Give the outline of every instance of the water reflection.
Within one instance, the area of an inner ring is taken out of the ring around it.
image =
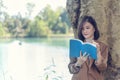
[[[63,39],[63,42],[60,39],[59,40],[57,40],[57,46],[55,46],[55,40],[53,47],[52,44],[47,41],[47,44],[44,39],[43,42],[38,41],[41,39],[35,39],[30,42],[30,39],[23,40],[16,40],[6,44],[1,44],[0,46],[1,50],[0,55],[0,80],[70,80],[71,75],[69,74],[67,66],[69,60],[68,59],[68,47],[58,46],[58,42],[60,45],[60,42],[64,43],[66,42],[67,43],[69,41],[64,41]],[[52,40],[49,41],[52,42]],[[58,41],[60,40],[61,41],[59,42]]]

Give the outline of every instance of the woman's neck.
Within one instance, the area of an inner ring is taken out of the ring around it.
[[[90,42],[91,44],[94,39],[93,38],[92,38],[85,39],[85,42]]]

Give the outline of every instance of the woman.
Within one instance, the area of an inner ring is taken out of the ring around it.
[[[100,37],[98,28],[97,27],[96,21],[90,16],[84,16],[78,29],[79,30],[78,33],[78,38],[84,42],[89,42],[95,44],[97,48],[97,60],[95,60],[91,58],[87,55],[82,55],[81,52],[80,53],[81,56],[78,58],[72,58],[71,56],[70,61],[70,62],[68,66],[70,73],[72,73],[73,74],[72,79],[73,80],[104,80],[103,71],[107,68],[108,52],[108,47],[103,43],[99,41],[98,40],[99,36]]]

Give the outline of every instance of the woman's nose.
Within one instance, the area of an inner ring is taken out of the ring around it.
[[[87,30],[82,31],[85,33],[87,33]]]

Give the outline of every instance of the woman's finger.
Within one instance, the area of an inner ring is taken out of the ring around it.
[[[89,55],[88,53],[85,57],[87,58]]]
[[[80,50],[80,58],[82,56],[82,52]]]
[[[85,57],[87,53],[86,52],[82,55]]]

